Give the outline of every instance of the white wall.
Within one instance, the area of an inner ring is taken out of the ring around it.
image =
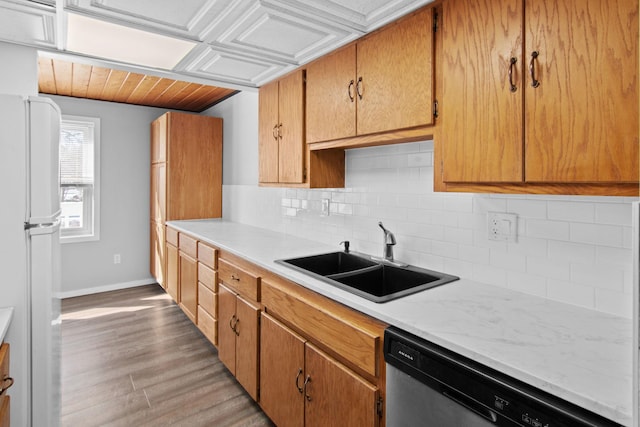
[[[60,107],[63,114],[96,117],[101,118],[101,174],[100,181],[101,191],[100,240],[95,242],[69,243],[62,245],[62,290],[65,297],[145,283],[153,283],[149,270],[149,185],[150,163],[150,123],[166,111],[162,109],[65,97],[50,96]],[[113,264],[113,254],[121,254],[121,264]]]
[[[461,194],[433,192],[433,145],[430,141],[351,150],[347,151],[346,188],[318,190],[262,188],[255,185],[255,168],[237,168],[234,177],[224,183],[224,218],[322,241],[337,246],[341,240],[352,240],[352,249],[373,254],[381,254],[383,237],[376,223],[380,220],[397,236],[396,258],[417,265],[475,280],[626,317],[631,317],[632,277],[631,203],[637,198]],[[254,156],[257,145],[256,124],[234,119],[231,130],[225,125],[225,151],[234,146],[231,157],[225,157],[225,167],[239,164],[243,158]],[[488,241],[487,211],[517,213],[519,240],[515,243]],[[257,110],[257,95],[225,100],[217,109],[222,117],[255,117]],[[324,197],[331,200],[331,216],[320,216],[320,202]]]

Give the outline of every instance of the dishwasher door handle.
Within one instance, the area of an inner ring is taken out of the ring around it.
[[[442,385],[442,394],[448,398],[476,413],[491,422],[496,423],[498,418],[497,414],[493,411],[487,408],[483,405],[463,394],[457,391],[446,386]]]

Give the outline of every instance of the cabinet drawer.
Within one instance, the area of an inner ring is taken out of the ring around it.
[[[174,246],[178,247],[178,232],[174,229],[170,227],[166,227],[166,241]]]
[[[194,259],[198,258],[197,257],[197,241],[191,237],[182,233],[179,233],[179,242],[178,246],[180,251],[188,255]]]
[[[217,287],[218,273],[200,262],[198,262],[198,281],[200,282],[214,292],[217,292]]]
[[[379,334],[360,326],[371,322],[362,315],[355,312],[347,317],[344,313],[334,313],[329,309],[330,301],[328,300],[320,306],[306,302],[290,292],[284,290],[269,283],[265,283],[262,290],[262,302],[269,313],[275,314],[311,338],[336,352],[342,357],[373,376],[377,376],[379,363],[378,357],[381,353],[382,336]]]
[[[0,427],[10,427],[10,397],[7,395],[0,395]]]
[[[219,280],[228,285],[240,294],[255,301],[260,301],[260,278],[223,259],[219,259],[218,264],[218,268]]]
[[[217,346],[218,345],[217,332],[217,320],[216,320],[206,312],[203,308],[199,306],[198,309],[198,326],[201,331],[209,340],[213,344]]]
[[[198,261],[204,264],[213,269],[217,269],[217,250],[201,242],[197,242],[197,247],[198,251],[197,256]]]
[[[202,283],[199,283],[198,294],[198,301],[199,309],[201,308],[208,312],[208,314],[217,319],[217,294],[215,293]]]

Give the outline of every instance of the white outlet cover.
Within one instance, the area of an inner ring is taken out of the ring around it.
[[[506,241],[517,242],[517,215],[512,213],[508,213],[488,212],[488,239],[496,241]]]

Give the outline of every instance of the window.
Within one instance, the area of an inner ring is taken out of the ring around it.
[[[99,187],[100,119],[96,118],[69,116],[63,116],[61,123],[60,154],[61,234],[61,242],[70,242],[99,240]]]

